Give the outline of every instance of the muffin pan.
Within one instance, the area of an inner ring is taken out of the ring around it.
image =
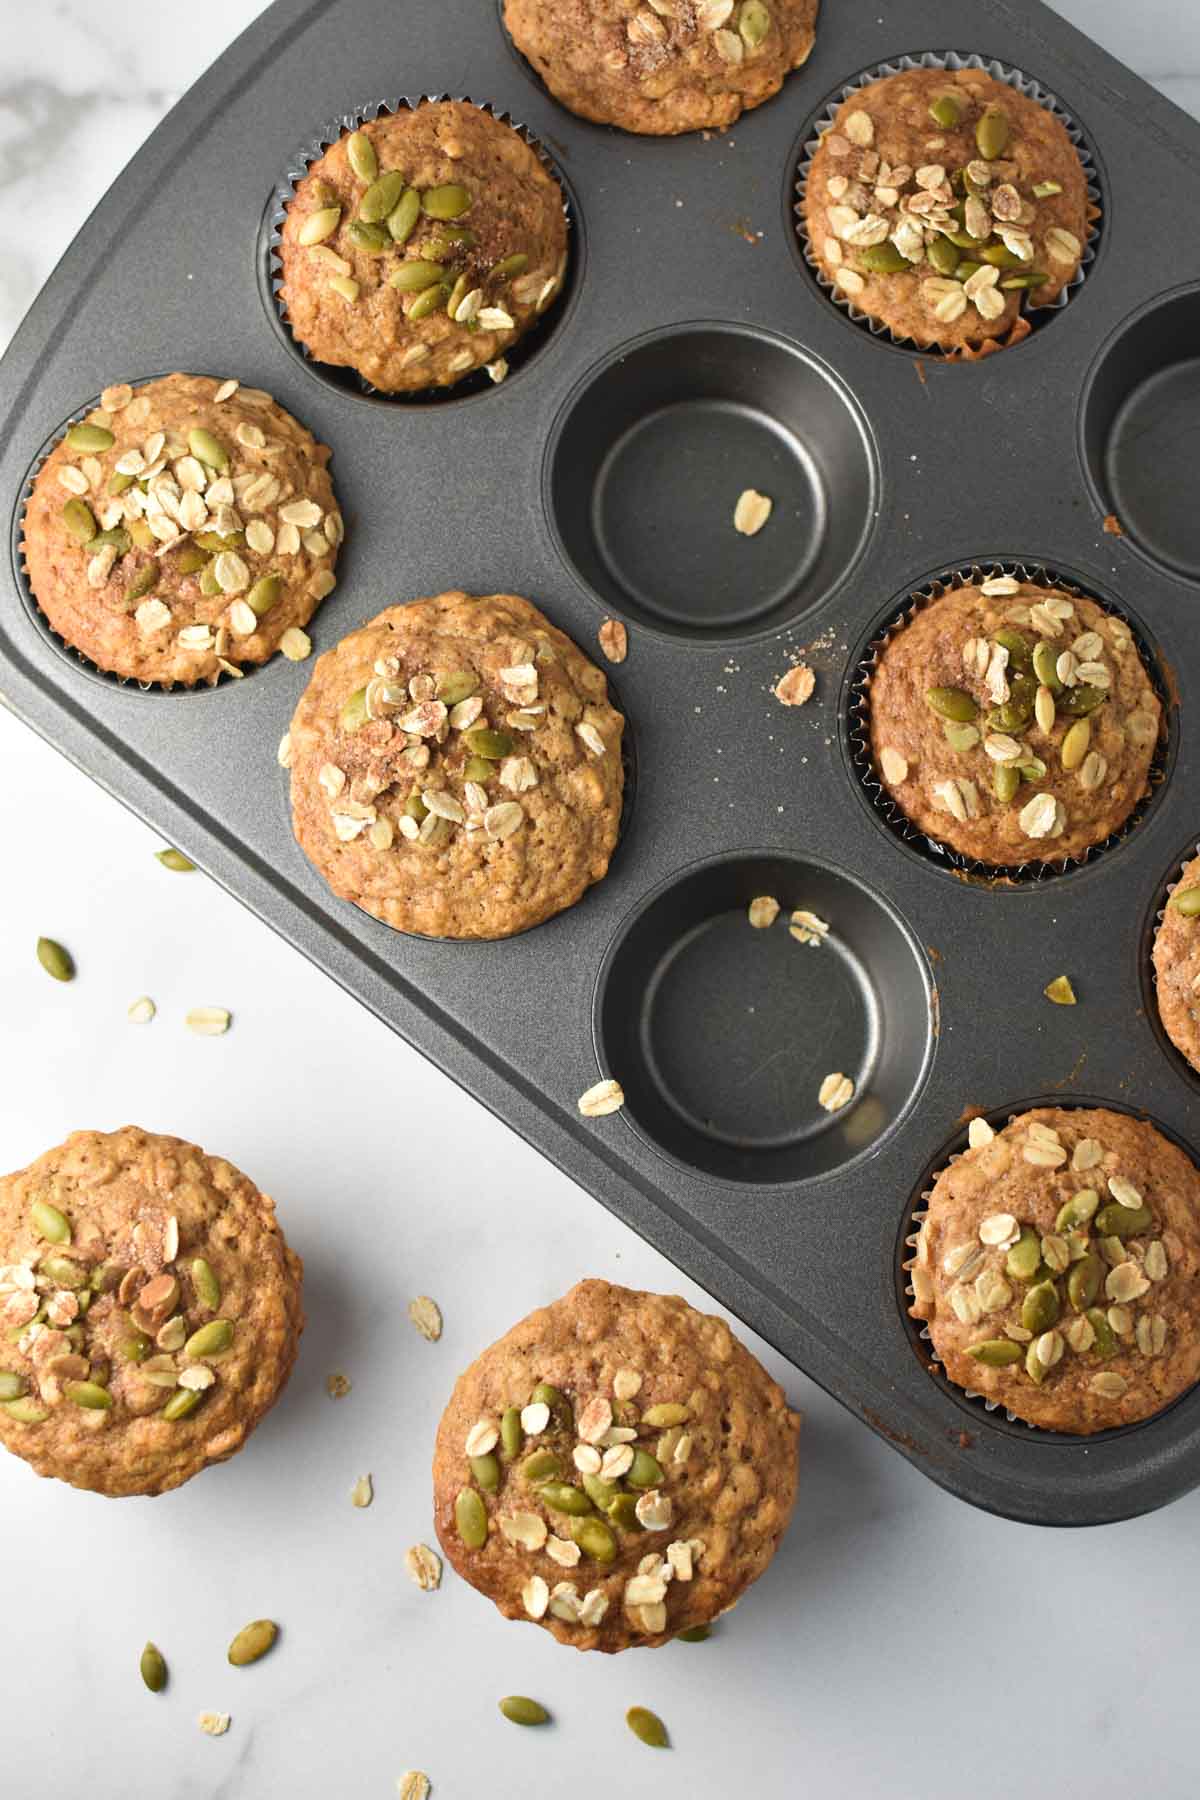
[[[310,626],[317,652],[390,602],[455,587],[524,593],[598,660],[596,629],[612,613],[631,628],[618,688],[638,745],[639,785],[610,875],[571,911],[507,943],[453,944],[400,936],[332,898],[292,841],[274,752],[312,668],[276,659],[247,680],[184,696],[98,680],[52,638],[28,600],[17,554],[0,579],[0,691],[4,701],[940,1483],[972,1503],[1027,1522],[1096,1523],[1146,1511],[1200,1483],[1200,1388],[1147,1424],[1071,1442],[1014,1426],[930,1373],[904,1306],[902,1260],[914,1205],[975,1107],[1004,1118],[1037,1097],[1139,1107],[1200,1155],[1195,1076],[1165,1048],[1151,1021],[1144,946],[1181,850],[1196,837],[1195,605],[1200,556],[1188,451],[1200,306],[1200,243],[1175,227],[1200,190],[1200,128],[1032,0],[899,0],[887,10],[827,4],[810,64],[727,134],[644,141],[582,122],[558,107],[511,53],[491,7],[447,0],[430,32],[400,31],[387,0],[279,0],[184,98],[72,245],[0,364],[0,483],[14,523],[46,437],[105,383],[182,367],[262,385],[334,450],[333,479],[348,524],[337,586]],[[1154,800],[1116,844],[1051,880],[989,882],[901,840],[873,804],[855,761],[854,675],[874,636],[933,575],[978,562],[1048,567],[1128,613],[1177,708]],[[568,293],[506,383],[427,404],[366,397],[309,362],[279,326],[266,260],[278,180],[329,120],[374,105],[389,73],[410,92],[442,93],[448,78],[531,131],[566,178],[576,262]],[[1091,152],[1103,218],[1095,258],[1069,303],[1019,345],[967,366],[916,356],[857,326],[813,281],[794,229],[795,186],[806,147],[832,99],[879,64],[955,49],[1024,72],[1076,122]],[[829,919],[831,939],[816,949],[747,925],[742,908],[761,891]],[[626,1084],[625,1114],[584,1120],[575,1101],[603,1073]],[[785,710],[770,690],[803,651],[818,677],[808,706]],[[773,515],[755,539],[733,533],[734,502],[751,485],[773,496]],[[816,1091],[834,1069],[856,1082],[851,1106],[826,1115]],[[1078,1007],[1052,1007],[1041,989],[1062,972],[1075,981]],[[195,197],[222,195],[218,231]]]

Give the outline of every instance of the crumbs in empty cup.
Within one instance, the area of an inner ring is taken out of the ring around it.
[[[826,1076],[822,1082],[818,1094],[818,1101],[822,1108],[831,1113],[842,1110],[852,1100],[854,1093],[854,1085],[851,1079],[839,1072],[833,1072]]]
[[[771,498],[749,487],[741,493],[736,504],[733,517],[734,527],[741,535],[755,536],[766,524],[774,507]]]

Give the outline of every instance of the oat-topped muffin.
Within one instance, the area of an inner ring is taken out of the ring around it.
[[[326,466],[331,453],[264,392],[227,380],[176,373],[135,388],[123,383],[104,389],[100,406],[69,428],[40,469],[24,517],[24,554],[34,596],[54,631],[101,669],[145,683],[197,685],[267,660],[290,627],[303,626],[332,587],[342,525]]]
[[[1013,1119],[998,1135],[980,1118],[971,1123],[969,1149],[940,1174],[932,1190],[912,1269],[913,1316],[928,1321],[934,1349],[951,1381],[996,1401],[1032,1425],[1084,1435],[1151,1416],[1188,1389],[1200,1374],[1200,1325],[1195,1284],[1200,1265],[1200,1174],[1185,1154],[1146,1122],[1107,1110],[1039,1108]]]
[[[286,210],[279,253],[284,275],[280,295],[293,333],[318,362],[352,368],[374,387],[387,393],[450,385],[486,365],[495,381],[507,372],[503,353],[530,329],[560,293],[568,257],[563,192],[537,155],[517,131],[474,104],[442,100],[374,119],[345,134],[309,167]]]
[[[642,134],[675,134],[707,127],[725,127],[778,92],[789,72],[805,63],[812,49],[819,0],[644,0],[575,0],[569,8],[554,0],[505,0],[504,20],[517,48],[527,57],[556,98],[579,116]]]
[[[207,1465],[233,1456],[275,1401],[290,1374],[303,1325],[300,1259],[288,1248],[275,1221],[273,1203],[229,1163],[179,1139],[128,1127],[112,1133],[79,1131],[24,1170],[0,1179],[0,1440],[41,1474],[111,1496],[159,1494],[178,1486]]]
[[[1161,723],[1161,705],[1126,624],[1090,599],[1003,576],[951,590],[921,607],[883,646],[869,681],[870,741],[874,766],[888,794],[916,826],[966,857],[997,866],[1076,858],[1117,831],[1146,792]]]
[[[436,1527],[443,1549],[457,1571],[511,1619],[536,1621],[563,1643],[612,1653],[636,1645],[656,1647],[728,1610],[768,1565],[787,1527],[796,1493],[799,1416],[788,1409],[784,1394],[720,1319],[699,1314],[678,1297],[664,1297],[588,1279],[552,1305],[532,1313],[489,1349],[460,1377],[439,1426],[433,1470]]]
[[[389,608],[319,659],[280,755],[291,771],[293,818],[298,842],[335,892],[397,929],[450,938],[501,938],[523,930],[570,906],[606,873],[621,822],[623,717],[609,704],[605,676],[526,599],[504,594],[477,598],[455,591]]]
[[[895,337],[947,351],[1014,340],[1023,305],[1048,306],[1078,272],[1088,234],[1088,183],[1078,155],[1062,123],[1047,109],[981,70],[915,69],[883,78],[853,93],[840,107],[811,161],[803,200],[809,243],[823,273],[860,312],[884,324]]]
[[[1188,862],[1169,898],[1155,936],[1153,954],[1158,1006],[1163,1026],[1170,1040],[1195,1069],[1200,1070],[1200,856]]]

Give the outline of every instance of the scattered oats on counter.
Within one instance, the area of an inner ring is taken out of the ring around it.
[[[621,1085],[614,1080],[609,1079],[598,1082],[584,1092],[578,1099],[578,1110],[583,1116],[592,1118],[606,1116],[616,1112],[623,1106],[625,1097]]]
[[[433,1591],[439,1587],[442,1573],[442,1563],[440,1557],[425,1544],[419,1543],[409,1548],[405,1554],[405,1565],[411,1579],[422,1591]]]
[[[185,1023],[188,1029],[196,1035],[207,1036],[216,1036],[225,1034],[230,1028],[232,1016],[228,1009],[208,1006],[192,1008],[185,1016]]]
[[[785,706],[794,707],[803,705],[811,698],[815,688],[815,673],[807,664],[799,663],[785,673],[776,684],[773,691],[778,701]]]
[[[215,1737],[223,1735],[229,1730],[231,1722],[231,1715],[227,1713],[203,1712],[198,1715],[197,1722],[201,1731],[210,1736]]]
[[[422,1771],[410,1770],[404,1772],[397,1780],[399,1800],[427,1800],[431,1790],[430,1778]]]
[[[130,1023],[143,1024],[151,1022],[156,1014],[156,1007],[154,1001],[148,996],[142,996],[132,1001],[127,1010],[127,1017]]]
[[[621,621],[611,618],[606,618],[599,627],[598,640],[602,651],[608,661],[614,664],[624,663],[628,652],[628,636],[626,627]]]
[[[365,1509],[371,1505],[373,1498],[373,1488],[372,1477],[368,1474],[359,1478],[351,1492],[351,1500],[354,1507],[360,1509]]]
[[[336,1400],[344,1397],[350,1393],[352,1384],[349,1378],[341,1372],[334,1372],[327,1377],[326,1388],[330,1397]]]
[[[443,1320],[439,1307],[429,1296],[421,1295],[409,1302],[408,1311],[411,1322],[422,1336],[429,1341],[436,1341],[440,1338],[443,1327]]]

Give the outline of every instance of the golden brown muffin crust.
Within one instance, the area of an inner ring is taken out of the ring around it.
[[[110,1133],[80,1131],[0,1184],[0,1382],[22,1392],[0,1406],[0,1440],[41,1474],[110,1496],[161,1494],[238,1451],[283,1388],[293,1365],[303,1324],[300,1259],[288,1248],[275,1220],[273,1202],[233,1166],[180,1139],[129,1127]],[[164,1408],[191,1408],[178,1417],[164,1415]]]
[[[842,103],[810,162],[803,203],[810,247],[823,273],[860,312],[885,324],[895,337],[946,351],[1008,339],[1026,299],[1035,306],[1050,305],[1079,269],[1088,234],[1087,180],[1077,152],[1061,122],[1044,107],[980,70],[913,69],[869,83]],[[984,114],[1002,115],[1008,129],[1003,151],[990,160],[982,154],[976,134]],[[947,100],[958,107],[959,124],[947,127],[933,120],[929,107]],[[938,266],[944,256],[952,266],[956,250],[964,265],[980,265],[964,283]],[[1003,286],[1034,273],[1044,278],[1029,289]],[[880,261],[902,257],[911,267],[879,269]],[[970,241],[954,246],[945,231],[963,233]],[[993,275],[992,255],[1007,261]]]
[[[720,1319],[701,1315],[683,1301],[587,1279],[551,1306],[535,1311],[483,1354],[459,1379],[438,1430],[433,1472],[436,1529],[445,1554],[459,1573],[511,1619],[534,1619],[564,1644],[612,1652],[636,1645],[656,1647],[729,1609],[768,1565],[788,1524],[795,1498],[799,1416],[788,1409],[784,1394]],[[475,1497],[465,1504],[486,1517],[486,1543],[472,1549],[459,1530],[459,1496],[466,1490]],[[550,1487],[532,1456],[555,1465]],[[555,1391],[541,1404],[542,1383]]]
[[[1169,900],[1154,939],[1153,958],[1159,1014],[1169,1039],[1194,1068],[1200,1071],[1200,912],[1182,911],[1200,903],[1200,856],[1187,862]]]
[[[724,127],[778,92],[789,72],[805,63],[813,46],[819,0],[591,0],[506,0],[504,18],[511,37],[559,101],[580,116],[642,134],[674,134],[709,127]]]
[[[387,609],[318,660],[286,741],[296,839],[334,891],[397,929],[453,938],[499,938],[521,931],[568,907],[606,873],[621,822],[623,717],[608,703],[606,677],[528,601],[508,594],[476,598],[457,590]]]
[[[1126,624],[1088,598],[1004,576],[953,589],[927,603],[886,642],[869,677],[870,740],[873,763],[888,794],[916,826],[961,854],[998,867],[1075,858],[1116,832],[1145,794],[1161,726],[1162,708]],[[1039,678],[1039,672],[1053,674],[1054,690]]]
[[[950,1380],[996,1401],[1032,1425],[1082,1435],[1141,1420],[1159,1411],[1191,1386],[1200,1374],[1196,1279],[1200,1266],[1200,1174],[1187,1156],[1148,1123],[1104,1109],[1037,1108],[1014,1119],[997,1135],[980,1119],[972,1126],[972,1146],[937,1177],[918,1237],[912,1316],[928,1320],[934,1348]]]
[[[286,210],[279,253],[284,275],[280,294],[293,333],[318,362],[352,368],[377,389],[390,393],[448,385],[487,365],[495,379],[503,379],[503,355],[537,320],[560,294],[568,255],[563,193],[534,150],[514,128],[468,102],[445,100],[378,117],[345,134],[309,167]]]
[[[101,669],[146,683],[193,685],[268,659],[290,627],[303,626],[335,583],[333,571],[344,529],[326,467],[331,453],[263,391],[226,380],[176,373],[133,389],[123,382],[105,390],[101,402],[55,446],[38,473],[24,519],[23,550],[35,598],[54,631]]]

